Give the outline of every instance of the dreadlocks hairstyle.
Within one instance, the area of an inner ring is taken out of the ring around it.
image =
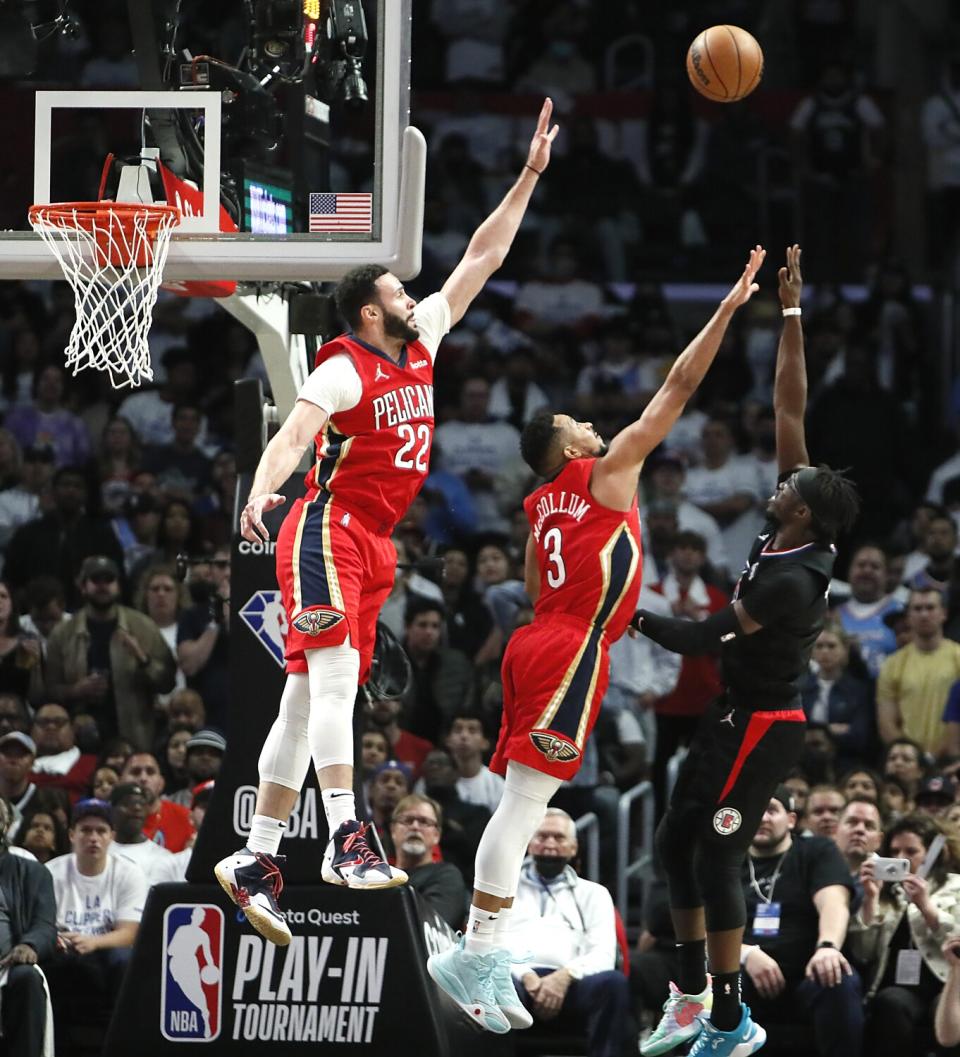
[[[551,452],[561,432],[554,422],[555,415],[553,411],[544,409],[539,411],[527,422],[522,431],[520,445],[522,458],[538,476],[546,476],[552,465]]]
[[[820,542],[831,543],[840,535],[847,533],[853,528],[860,510],[860,499],[855,483],[845,475],[846,471],[836,471],[821,463],[816,469],[816,475],[811,484],[810,490],[814,498],[811,508],[812,519],[811,526]]]
[[[345,322],[351,330],[355,330],[361,322],[361,311],[364,306],[371,303],[379,303],[379,292],[376,286],[376,280],[389,271],[385,267],[374,264],[365,264],[352,269],[344,275],[337,285],[335,291],[335,299],[338,311]]]

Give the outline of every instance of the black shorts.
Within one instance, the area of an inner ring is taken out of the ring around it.
[[[747,850],[774,791],[800,757],[804,742],[805,716],[800,708],[769,711],[749,711],[741,707],[731,708],[724,696],[712,701],[703,716],[678,775],[668,808],[671,824],[680,827],[705,845],[722,845],[725,850]]]

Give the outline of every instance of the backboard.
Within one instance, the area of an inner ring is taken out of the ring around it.
[[[125,7],[86,0],[15,0],[4,7],[0,39],[0,129],[4,174],[0,199],[0,278],[59,278],[57,262],[30,229],[26,214],[31,203],[109,199],[177,202],[185,218],[173,236],[164,276],[165,280],[334,280],[354,264],[377,261],[407,279],[419,270],[426,147],[421,134],[409,125],[410,0],[129,0]]]

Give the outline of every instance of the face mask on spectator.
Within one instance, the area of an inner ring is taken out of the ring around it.
[[[559,876],[563,871],[565,867],[569,864],[570,860],[561,856],[537,855],[533,857],[536,868],[540,875],[547,880],[551,880]]]

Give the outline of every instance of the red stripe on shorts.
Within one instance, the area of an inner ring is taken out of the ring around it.
[[[725,784],[717,800],[718,805],[725,799],[734,785],[748,757],[773,723],[778,721],[795,722],[805,722],[806,716],[802,709],[792,709],[788,710],[764,711],[754,712],[751,716],[735,761],[729,773]]]

